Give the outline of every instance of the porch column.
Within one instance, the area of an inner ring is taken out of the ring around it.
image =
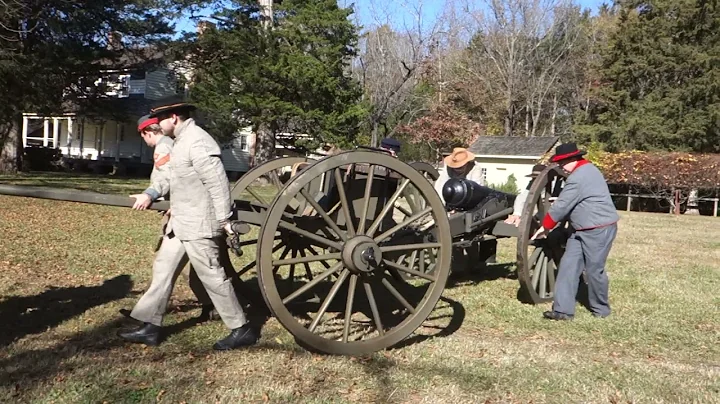
[[[120,161],[120,146],[121,136],[122,124],[118,122],[116,122],[116,146],[115,157],[115,161],[118,162]]]
[[[46,147],[48,146],[49,134],[49,119],[44,117],[43,122],[44,127],[43,142],[43,146]]]
[[[67,154],[71,156],[71,151],[73,136],[73,122],[72,118],[68,118],[68,129],[67,140],[66,145],[68,149]]]
[[[57,118],[53,118],[53,148],[58,148],[59,134],[59,119]]]
[[[28,146],[27,145],[28,125],[29,121],[27,116],[23,116],[22,131],[22,139],[23,149]]]
[[[103,155],[103,151],[105,143],[106,129],[106,123],[103,121],[100,128],[101,135],[100,138],[100,143],[98,147],[97,146],[98,158],[96,159],[100,160],[100,156]]]
[[[79,154],[80,158],[82,158],[84,150],[84,143],[85,123],[85,118],[82,118],[81,121],[79,131],[80,131],[79,136]]]

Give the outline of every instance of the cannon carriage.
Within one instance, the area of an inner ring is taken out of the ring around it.
[[[427,163],[405,163],[378,150],[359,149],[315,160],[300,157],[278,158],[256,167],[239,179],[231,191],[236,204],[237,219],[254,227],[237,244],[250,257],[255,250],[255,260],[237,271],[239,277],[254,272],[264,301],[272,314],[299,342],[311,349],[330,354],[358,355],[389,348],[406,339],[425,322],[441,297],[451,270],[453,248],[463,248],[489,239],[517,237],[517,269],[521,295],[532,303],[551,301],[557,267],[568,235],[567,224],[562,224],[545,239],[530,240],[545,213],[562,188],[566,174],[556,166],[549,166],[533,183],[523,211],[520,228],[502,222],[512,212],[512,203],[486,204],[450,214],[432,185],[439,173]],[[26,188],[0,185],[0,193],[131,207],[133,201],[127,197],[102,195],[84,192]],[[153,209],[163,210],[168,208],[165,202],[153,204]]]

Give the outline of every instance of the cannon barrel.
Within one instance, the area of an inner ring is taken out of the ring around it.
[[[460,178],[452,178],[443,185],[442,194],[447,207],[454,210],[463,211],[473,210],[491,199],[502,201],[507,205],[512,206],[515,196],[481,185],[471,180]]]
[[[6,195],[27,197],[65,201],[87,203],[131,208],[136,200],[128,196],[104,194],[88,191],[84,191],[72,189],[67,189],[0,184],[0,194]],[[170,209],[170,203],[167,201],[159,201],[152,204],[148,209],[163,211]]]

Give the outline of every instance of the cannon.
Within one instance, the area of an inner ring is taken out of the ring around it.
[[[439,173],[427,163],[405,163],[379,150],[357,149],[316,160],[300,157],[277,158],[254,168],[237,181],[232,190],[238,219],[254,227],[241,241],[240,248],[250,247],[246,252],[256,251],[256,259],[236,272],[241,276],[254,271],[262,298],[273,316],[305,347],[328,354],[361,355],[392,347],[406,339],[425,322],[441,297],[451,270],[453,247],[462,248],[470,243],[509,237],[517,237],[517,270],[521,293],[532,303],[551,301],[557,267],[569,233],[565,222],[546,239],[530,240],[547,209],[562,189],[567,174],[552,164],[534,182],[523,211],[521,227],[502,222],[512,211],[512,196],[491,199],[480,198],[481,203],[449,213],[432,185]],[[32,189],[0,185],[0,194],[27,196],[132,207],[132,199],[120,196],[103,196],[87,192]],[[151,207],[159,210],[168,209],[161,203]]]

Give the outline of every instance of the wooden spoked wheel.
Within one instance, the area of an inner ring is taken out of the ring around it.
[[[314,164],[292,179],[275,199],[262,227],[258,252],[259,283],[268,307],[281,324],[300,342],[316,350],[329,354],[362,355],[390,347],[406,338],[422,325],[434,308],[443,291],[449,274],[451,254],[451,238],[449,224],[442,202],[429,181],[412,167],[392,157],[376,152],[354,151],[326,158]],[[408,186],[413,186],[424,200],[427,207],[398,223],[393,219],[392,208]],[[295,244],[314,249],[316,253],[303,257],[285,259],[277,248],[276,234],[282,229],[292,237]],[[398,253],[434,255],[438,264],[432,273],[426,272],[420,259],[409,265],[397,264]],[[305,186],[317,178],[334,179],[325,198],[317,201],[306,196]],[[309,214],[290,218],[283,214],[289,203],[299,194],[309,200],[314,210]],[[292,277],[292,267],[301,264],[309,269],[306,277]],[[399,272],[410,275],[411,279],[401,280]]]
[[[250,170],[237,181],[231,191],[231,195],[235,202],[238,214],[238,219],[248,223],[251,227],[250,233],[244,235],[241,244],[243,251],[254,255],[258,242],[259,227],[263,222],[272,201],[289,180],[293,173],[293,168],[297,174],[298,168],[303,168],[315,162],[316,160],[304,157],[283,157],[271,160]],[[256,261],[253,259],[238,271],[238,276],[243,276],[256,267]],[[294,204],[299,207],[297,200]]]
[[[571,229],[567,221],[561,222],[547,237],[534,240],[529,240],[541,226],[541,222],[554,200],[558,197],[564,186],[567,178],[567,173],[556,165],[551,165],[544,170],[533,182],[521,216],[520,230],[517,245],[517,268],[522,296],[530,302],[536,304],[552,301],[554,295],[555,281],[560,261],[564,252],[566,243],[571,233]]]

